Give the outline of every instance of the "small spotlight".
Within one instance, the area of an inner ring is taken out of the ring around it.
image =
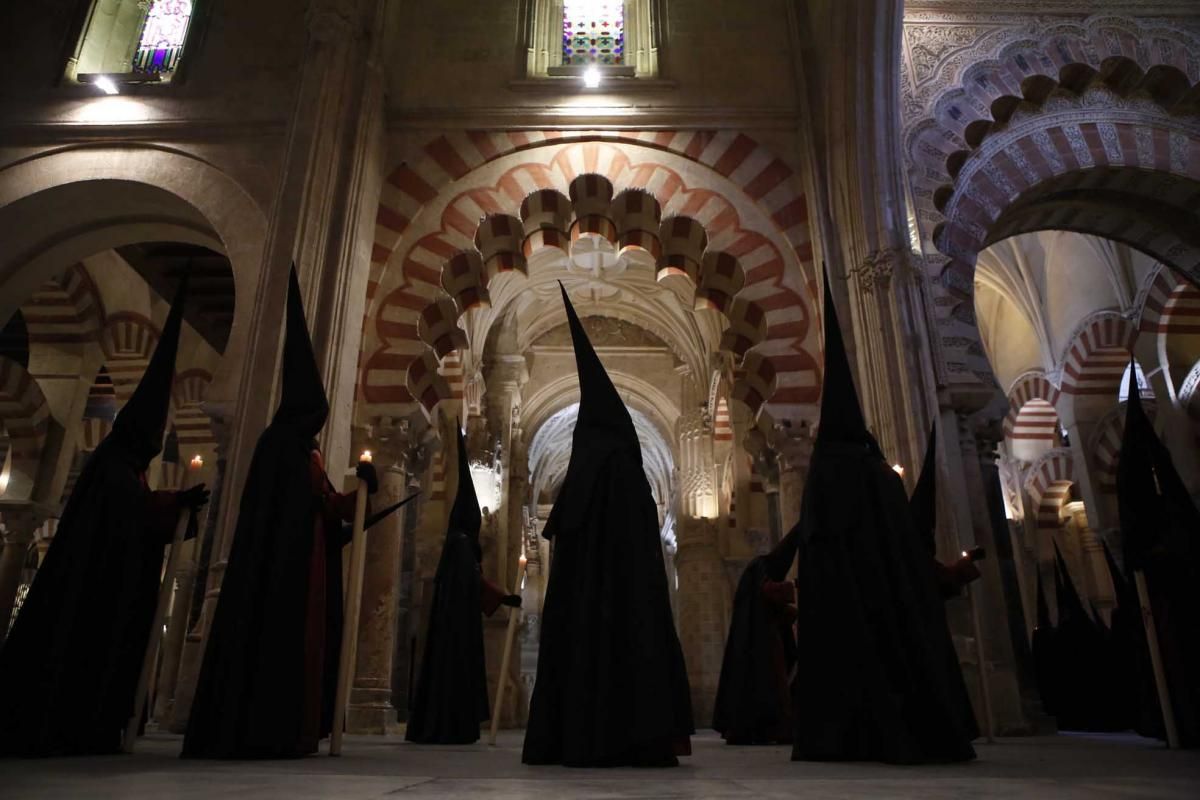
[[[594,66],[589,66],[583,74],[583,79],[585,87],[590,88],[599,88],[601,81],[601,75],[599,69]]]
[[[103,91],[107,95],[117,95],[119,92],[115,83],[107,76],[97,76],[93,82],[95,86]]]

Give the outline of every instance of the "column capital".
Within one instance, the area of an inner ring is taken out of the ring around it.
[[[856,266],[848,271],[855,276],[860,287],[865,294],[873,294],[876,286],[884,293],[889,289],[894,273],[903,273],[906,263],[907,251],[899,247],[884,247],[871,252]]]
[[[306,13],[306,24],[311,37],[320,42],[346,41],[354,37],[356,33],[354,4],[349,0],[311,0]]]

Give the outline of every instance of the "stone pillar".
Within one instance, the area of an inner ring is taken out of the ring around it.
[[[4,510],[3,515],[3,548],[0,552],[0,643],[7,636],[8,628],[19,587],[29,545],[33,542],[36,519],[27,511],[14,511]]]
[[[958,413],[941,425],[949,475],[951,484],[948,494],[954,500],[954,523],[957,535],[954,551],[938,553],[946,561],[958,550],[978,546],[986,547],[989,557],[977,564],[983,577],[970,586],[971,598],[978,610],[981,630],[975,631],[966,601],[952,601],[947,605],[968,684],[981,722],[983,705],[979,692],[979,670],[983,671],[989,686],[996,734],[1025,734],[1034,732],[1036,703],[1028,681],[1024,663],[1018,663],[1018,656],[1027,653],[1022,604],[1016,578],[1007,526],[998,524],[1003,520],[1003,502],[993,440],[977,441],[975,423]],[[973,637],[982,634],[986,663],[978,664]]]
[[[198,537],[193,541],[192,560],[186,567],[193,576],[189,601],[187,605],[186,630],[180,652],[178,666],[174,680],[174,690],[167,727],[173,733],[183,733],[186,729],[201,664],[209,624],[214,613],[226,560],[219,557],[218,528],[225,507],[227,475],[227,451],[229,407],[205,403],[201,408],[209,418],[214,437],[213,454],[215,462],[211,475],[209,504]],[[240,498],[228,497],[229,505],[236,505]]]
[[[355,671],[347,720],[347,731],[353,733],[385,734],[395,729],[395,711],[392,705],[392,660],[395,649],[397,598],[403,549],[405,514],[400,511],[381,521],[369,531],[366,541],[367,547]],[[407,465],[408,421],[403,421],[398,426],[375,425],[366,444],[375,454],[375,462],[379,470],[380,490],[372,501],[372,507],[383,507],[403,499],[407,492]]]
[[[675,565],[679,583],[678,598],[679,635],[687,668],[695,723],[698,728],[710,726],[723,657],[728,618],[729,595],[723,560],[719,551],[716,520],[684,516],[677,521],[677,547]]]
[[[1101,542],[1097,532],[1090,527],[1088,513],[1083,503],[1074,502],[1066,505],[1063,510],[1069,514],[1078,538],[1079,552],[1083,573],[1080,577],[1083,583],[1084,599],[1094,604],[1097,610],[1106,611],[1111,610],[1116,604],[1115,592],[1109,576]]]
[[[786,535],[799,521],[805,484],[812,453],[813,443],[808,434],[811,429],[806,427],[803,432],[795,432],[781,426],[776,429],[776,436],[773,443],[778,467],[778,495],[780,537]]]

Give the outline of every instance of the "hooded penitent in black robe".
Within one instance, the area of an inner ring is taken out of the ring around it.
[[[0,753],[34,756],[118,753],[123,730],[130,716],[157,600],[165,545],[170,542],[180,507],[176,492],[151,492],[147,485],[145,471],[161,448],[170,399],[186,290],[181,286],[149,365],[134,393],[118,414],[111,430],[86,463],[65,506],[55,536],[12,631],[0,649]]]
[[[294,269],[289,284],[280,405],[257,444],[243,491],[234,539],[208,639],[184,743],[183,756],[205,758],[280,758],[315,753],[319,740],[330,734],[342,624],[342,547],[348,542],[341,521],[353,516],[354,494],[339,494],[328,482],[313,440],[327,418],[328,406],[308,333]]]
[[[794,625],[796,613],[794,584],[787,580],[787,574],[795,559],[798,531],[794,528],[770,553],[754,558],[746,567],[737,586],[713,715],[713,728],[719,732],[728,744],[738,745],[789,743],[792,735],[790,674],[797,658]]]
[[[947,566],[936,558],[936,511],[937,505],[936,482],[936,426],[931,429],[921,474],[909,500],[909,506],[916,531],[931,560],[940,594],[944,600],[960,595],[964,586],[979,577],[980,573],[969,558],[964,557]],[[951,681],[949,688],[952,697],[959,709],[964,726],[971,740],[979,736],[978,725],[962,673],[957,653],[952,646],[945,650],[948,659],[946,669]],[[947,620],[944,614],[930,635],[939,640],[944,636],[950,636]]]
[[[1107,650],[1111,665],[1107,685],[1112,693],[1113,703],[1118,705],[1117,719],[1122,723],[1113,730],[1131,728],[1148,737],[1163,736],[1160,710],[1157,699],[1136,590],[1117,565],[1106,543],[1102,543],[1109,576],[1114,588],[1116,604],[1111,613],[1111,623],[1108,627]]]
[[[914,528],[905,488],[868,433],[851,376],[827,279],[825,297],[825,367],[820,423],[801,509],[798,569],[797,671],[792,689],[795,725],[793,760],[876,760],[895,763],[969,760],[974,757],[969,730],[954,692],[961,678],[952,671],[952,646],[928,548]]]
[[[458,488],[436,574],[423,659],[406,729],[406,740],[426,744],[466,744],[478,741],[481,723],[489,718],[488,698],[481,611],[490,615],[495,612],[505,594],[481,575],[482,550],[479,541],[481,514],[471,476],[462,432],[457,428]]]
[[[1143,571],[1152,609],[1160,651],[1181,745],[1187,747],[1200,746],[1200,563],[1200,514],[1173,464],[1169,451],[1159,440],[1142,406],[1132,366],[1125,425],[1117,472],[1117,489],[1125,566],[1131,576]]]
[[[693,723],[686,670],[672,615],[655,504],[643,470],[640,447],[632,420],[590,343],[564,291],[563,296],[576,354],[581,396],[569,466],[543,535],[553,543],[552,565],[543,609],[536,683],[533,692],[523,754],[524,763],[576,766],[675,765],[677,755],[689,752]]]
[[[1055,580],[1058,614],[1055,630],[1055,715],[1059,729],[1081,731],[1106,730],[1104,721],[1109,715],[1108,705],[1113,696],[1102,682],[1106,666],[1103,633],[1097,626],[1094,618],[1084,607],[1056,543],[1055,548]]]

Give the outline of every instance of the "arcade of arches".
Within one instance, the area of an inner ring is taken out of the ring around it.
[[[350,727],[385,734],[404,718],[454,478],[452,426],[462,420],[484,517],[484,571],[510,586],[526,556],[524,629],[503,724],[520,726],[535,668],[538,614],[550,553],[540,533],[566,468],[579,392],[558,284],[566,287],[635,421],[660,518],[674,608],[700,725],[710,721],[734,583],[748,559],[766,550],[797,520],[821,394],[820,266],[829,269],[870,425],[912,489],[931,425],[938,424],[939,552],[947,558],[968,546],[986,546],[977,629],[962,599],[947,606],[970,686],[987,680],[999,734],[1045,730],[1027,659],[1036,581],[1060,547],[1080,592],[1105,616],[1115,603],[1101,546],[1120,552],[1113,480],[1128,379],[1136,379],[1190,489],[1200,497],[1200,23],[1194,2],[900,0],[627,2],[628,61],[603,62],[598,88],[586,87],[575,67],[541,53],[551,2],[310,0],[306,14],[279,0],[234,4],[196,2],[169,80],[141,80],[120,26],[105,34],[105,64],[126,58],[112,97],[87,82],[88,39],[109,14],[134,14],[132,3],[55,1],[9,4],[0,14],[10,66],[0,78],[0,635],[19,608],[78,470],[145,368],[178,275],[190,273],[195,294],[181,347],[168,444],[151,477],[161,487],[202,479],[215,488],[203,531],[182,561],[164,643],[152,718],[163,729],[183,728],[251,451],[273,408],[287,268],[296,262],[332,410],[322,438],[327,464],[349,467],[361,449],[374,451],[386,500],[420,488],[421,499],[371,533]],[[484,625],[493,689],[506,622],[501,615]]]

